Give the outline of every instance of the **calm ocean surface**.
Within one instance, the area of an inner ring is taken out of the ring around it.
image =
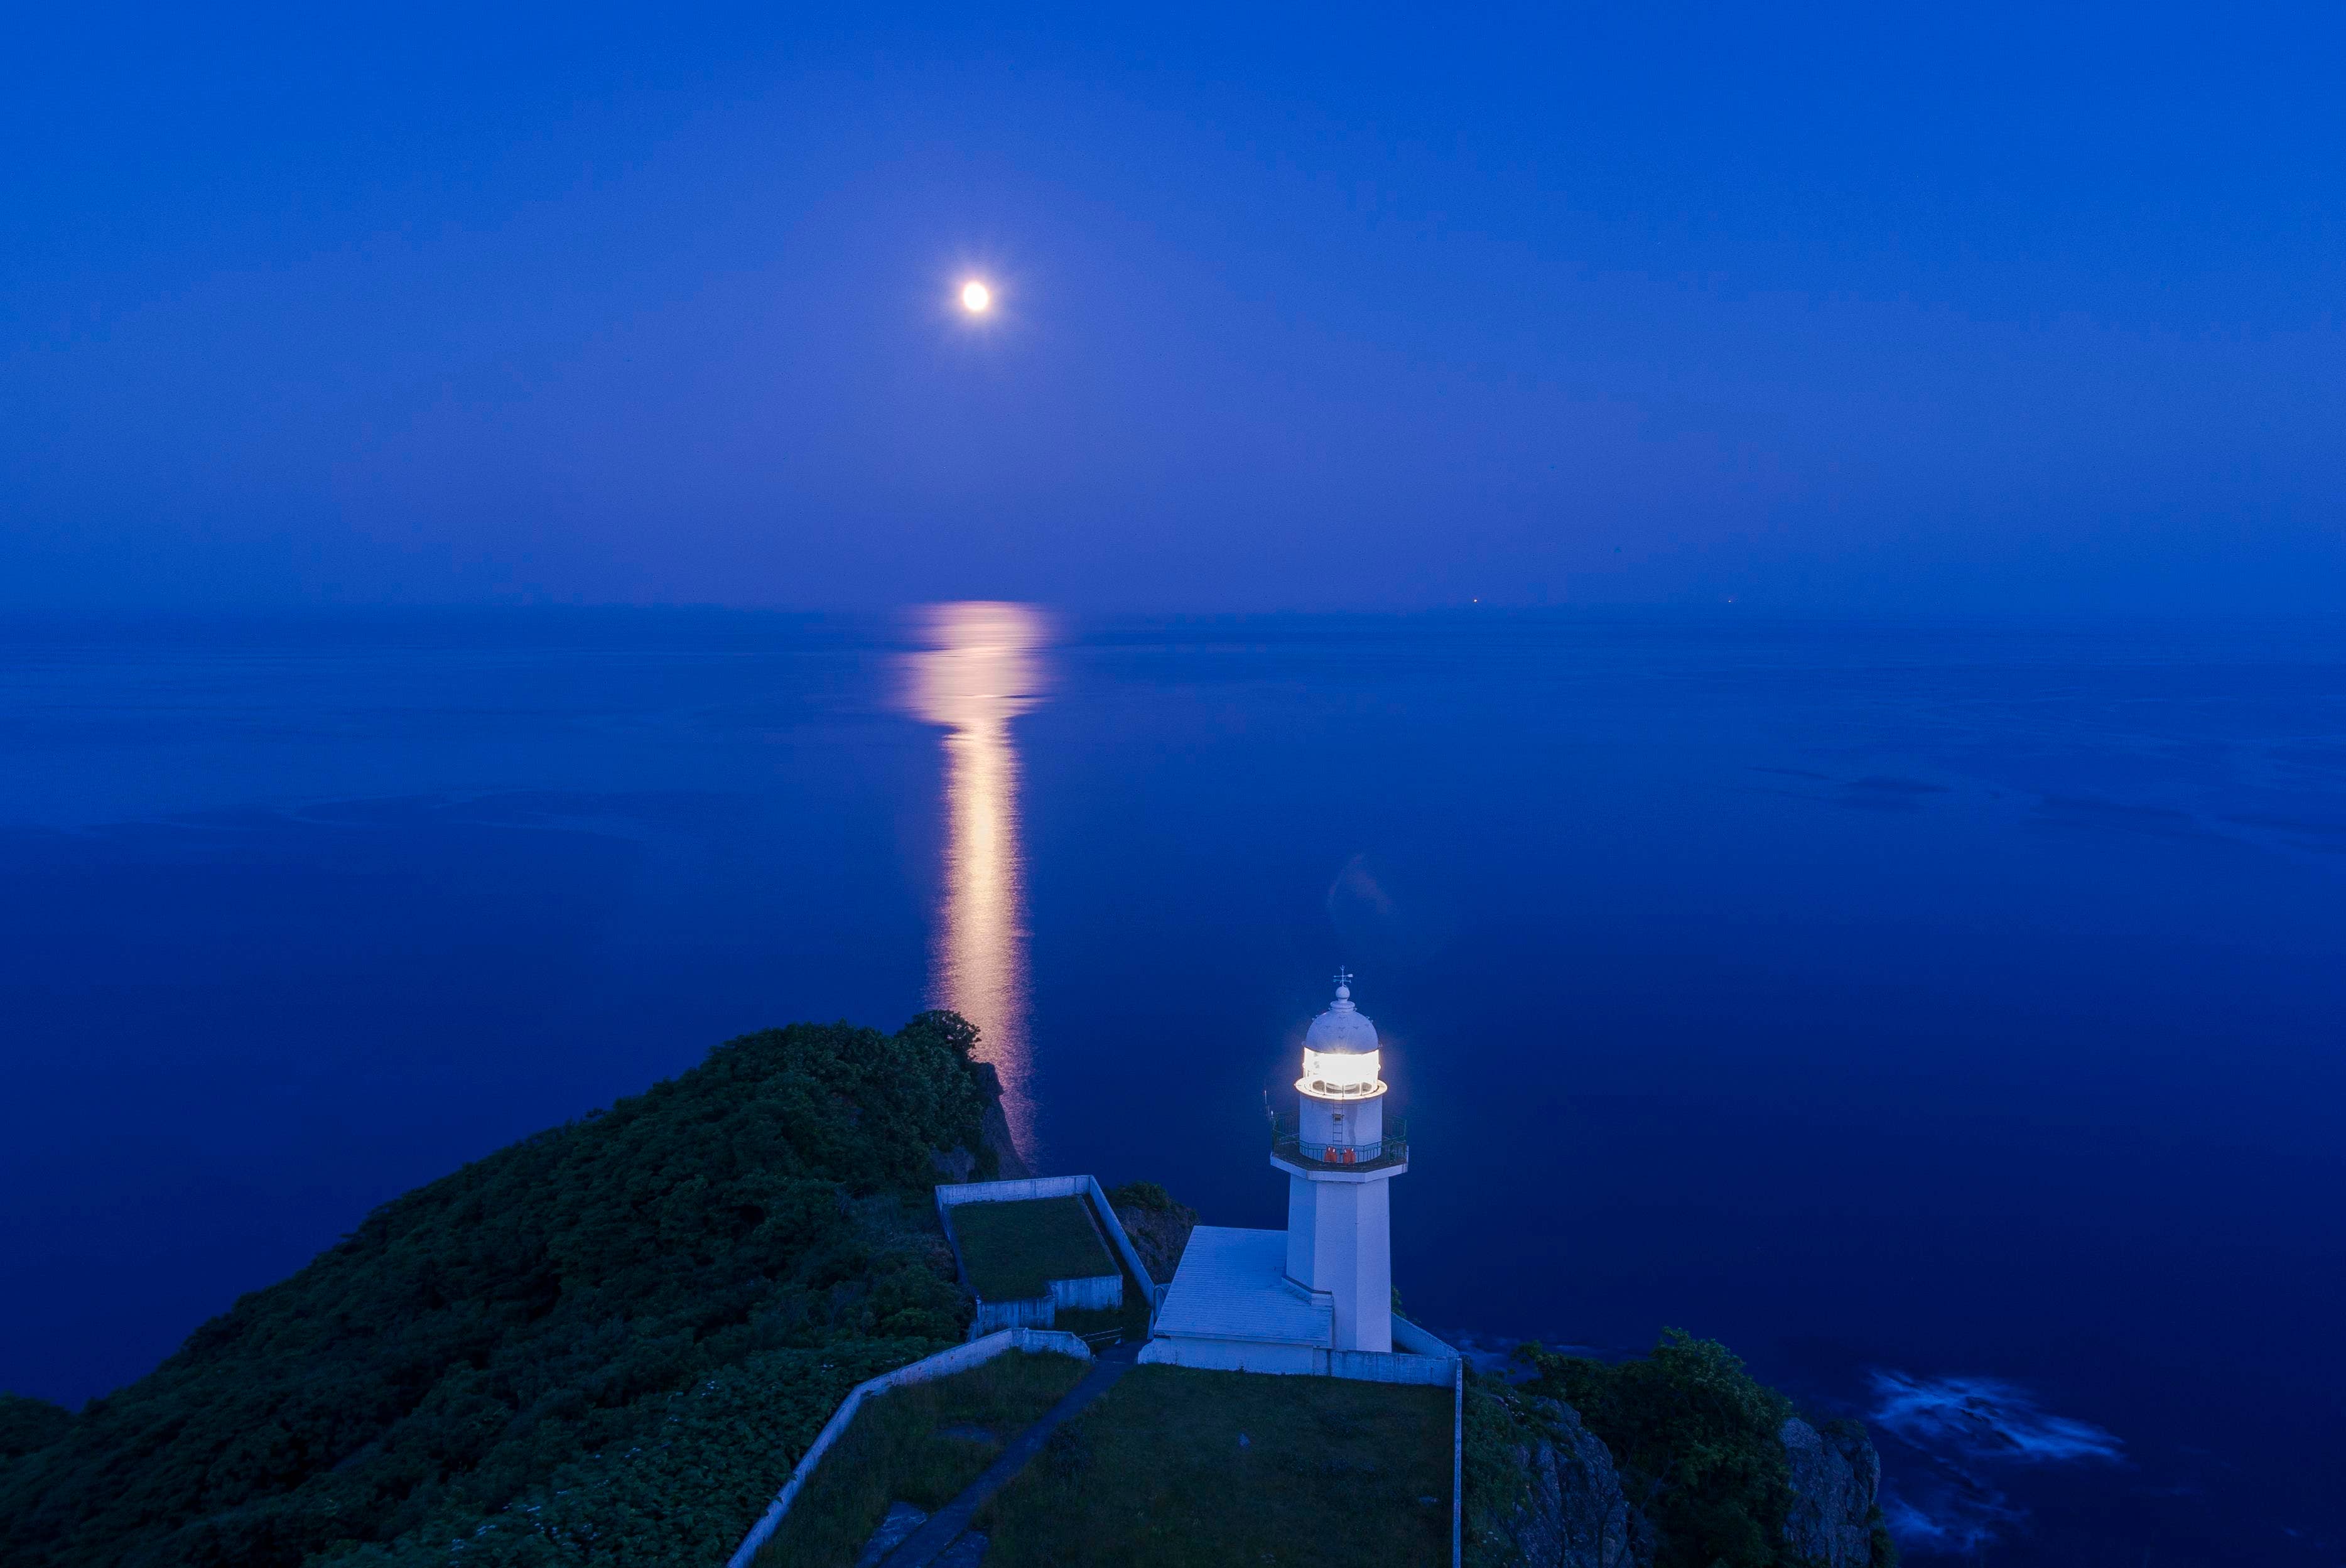
[[[76,1401],[144,1372],[199,1321],[331,1243],[372,1204],[514,1138],[683,1069],[729,1034],[801,1017],[897,1023],[931,999],[962,1002],[988,1024],[1041,1166],[1162,1182],[1218,1224],[1282,1225],[1283,1187],[1264,1162],[1261,1106],[1341,961],[1381,1030],[1413,1160],[1394,1195],[1395,1276],[1411,1313],[1441,1331],[1621,1349],[1670,1324],[1723,1339],[1804,1401],[1873,1419],[1908,1549],[2008,1564],[2339,1563],[2346,1522],[2346,624],[2082,626],[1764,620],[1729,611],[1103,623],[974,607],[919,623],[658,612],[541,612],[0,630],[0,1386]]]

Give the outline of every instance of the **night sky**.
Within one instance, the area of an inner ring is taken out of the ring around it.
[[[2344,95],[2336,7],[1629,7],[1596,12],[954,8],[865,24],[862,9],[50,7],[12,13],[0,97],[0,606],[52,609],[538,601],[867,608],[934,597],[1009,596],[1105,611],[1668,601],[1972,609],[2290,610],[2332,606],[2346,559]],[[1000,291],[982,324],[953,310],[969,276]]]

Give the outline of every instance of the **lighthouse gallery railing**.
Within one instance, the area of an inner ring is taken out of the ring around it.
[[[1271,1152],[1295,1164],[1324,1169],[1378,1168],[1407,1161],[1406,1123],[1397,1117],[1374,1151],[1368,1145],[1325,1145],[1329,1158],[1304,1154],[1297,1115],[1274,1113],[1269,1115]]]

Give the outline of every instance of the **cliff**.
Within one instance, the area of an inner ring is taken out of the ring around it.
[[[1500,1568],[1650,1568],[1655,1553],[1650,1524],[1626,1501],[1612,1456],[1569,1406],[1552,1399],[1533,1399],[1519,1406],[1488,1389],[1477,1389],[1472,1420],[1476,1443],[1488,1446],[1469,1484],[1477,1504],[1473,1513],[1470,1561]]]
[[[1669,1332],[1649,1356],[1616,1364],[1553,1354],[1533,1346],[1519,1352],[1518,1382],[1476,1378],[1467,1407],[1467,1562],[1478,1568],[1894,1568],[1897,1557],[1878,1506],[1880,1461],[1861,1425],[1841,1421],[1816,1427],[1791,1411],[1788,1400],[1751,1379],[1723,1346]]]
[[[972,1165],[980,1166],[990,1155],[994,1167],[989,1172],[972,1171],[985,1179],[1025,1177],[1034,1175],[1017,1147],[1002,1103],[1003,1089],[996,1069],[991,1063],[978,1062],[972,1064],[985,1102],[977,1157]]]
[[[1859,1423],[1828,1421],[1821,1430],[1796,1417],[1787,1419],[1779,1434],[1788,1457],[1791,1498],[1783,1531],[1787,1548],[1798,1560],[1840,1568],[1882,1568],[1897,1561],[1878,1502],[1881,1476],[1880,1457]]]

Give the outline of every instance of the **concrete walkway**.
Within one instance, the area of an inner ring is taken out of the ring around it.
[[[1092,1368],[1067,1394],[1032,1425],[1011,1441],[993,1463],[960,1494],[933,1515],[883,1560],[882,1568],[930,1568],[967,1529],[977,1510],[1025,1468],[1057,1428],[1095,1401],[1136,1364],[1140,1344],[1129,1341],[1099,1352]]]

